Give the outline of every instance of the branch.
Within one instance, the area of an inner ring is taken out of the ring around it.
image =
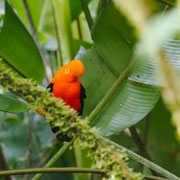
[[[150,180],[170,180],[165,178],[160,177],[147,175],[143,175],[144,178]]]
[[[144,135],[143,142],[146,149],[148,138],[150,127],[151,113],[150,113],[146,116],[145,121],[144,131]]]
[[[6,90],[12,91],[28,102],[30,107],[31,111],[39,113],[39,107],[43,108],[46,114],[46,120],[54,126],[58,126],[62,133],[66,133],[68,136],[72,136],[75,138],[75,142],[83,149],[88,149],[88,156],[92,159],[94,163],[94,167],[100,169],[107,171],[109,176],[118,179],[134,180],[141,179],[141,175],[139,173],[135,173],[128,167],[126,163],[127,157],[125,153],[118,150],[112,145],[107,145],[107,143],[98,136],[95,128],[91,128],[88,123],[88,119],[82,119],[78,116],[76,111],[74,109],[70,109],[69,106],[65,106],[64,102],[51,96],[49,92],[43,88],[37,85],[36,83],[29,79],[25,79],[15,76],[13,72],[5,67],[3,63],[0,62],[0,84],[4,86]]]
[[[26,0],[23,0],[23,3],[27,17],[31,27],[32,35],[37,41],[37,39],[36,32],[34,24],[32,19],[31,14],[29,10],[28,4],[27,4]]]
[[[131,126],[129,129],[129,130],[134,141],[138,148],[141,155],[142,156],[151,161],[152,161],[152,159],[146,149],[143,143],[136,130],[135,126]],[[150,169],[153,175],[158,176],[158,173],[157,173],[153,170]]]
[[[180,180],[180,178],[166,170],[152,162],[135,153],[120,145],[110,140],[103,137],[100,138],[103,139],[106,143],[114,146],[120,150],[124,152],[132,159],[136,161],[153,170],[157,172],[163,176],[171,180]]]
[[[6,162],[2,149],[1,144],[0,147],[0,170],[8,170],[9,168]],[[12,180],[10,176],[9,176],[4,180]]]
[[[90,124],[99,113],[103,108],[109,100],[114,94],[117,90],[119,86],[120,86],[127,76],[136,62],[136,58],[134,58],[123,72],[115,82],[112,87],[107,93],[104,97],[96,107],[91,113],[89,118],[89,122]]]
[[[83,168],[33,168],[29,169],[25,169],[11,170],[0,171],[0,176],[18,175],[28,174],[41,173],[90,173],[101,174],[105,174],[105,171],[95,169]]]
[[[171,7],[172,6],[174,5],[164,0],[156,0],[158,1]]]
[[[90,13],[87,2],[86,0],[81,0],[81,4],[83,8],[87,21],[90,31],[91,29],[91,28],[93,24],[93,20]]]

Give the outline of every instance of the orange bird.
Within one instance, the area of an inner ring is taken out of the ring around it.
[[[84,100],[86,96],[85,90],[82,84],[78,81],[78,77],[82,76],[84,73],[84,67],[83,63],[79,60],[72,60],[72,61],[58,69],[53,79],[49,84],[48,87],[47,87],[54,97],[63,99],[66,104],[77,111],[79,115],[82,115],[84,104]],[[67,136],[66,134],[60,133],[56,136],[59,141],[70,141],[73,139],[72,138]],[[59,127],[52,127],[52,131],[56,134],[59,130]]]

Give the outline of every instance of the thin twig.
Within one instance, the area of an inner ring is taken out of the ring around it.
[[[54,2],[54,0],[51,0],[51,6],[53,14],[54,23],[56,35],[58,46],[58,55],[57,53],[58,59],[58,67],[63,66],[63,59],[62,52],[61,43],[61,39],[58,29],[58,21],[57,23],[58,19],[56,13],[56,9],[55,11],[56,6]]]
[[[170,180],[165,178],[160,177],[147,175],[143,175],[144,179],[149,180]]]
[[[158,0],[158,1],[171,7],[173,5],[171,4],[166,1],[162,0]]]
[[[0,171],[3,170],[9,170],[9,168],[5,158],[4,155],[4,154],[0,143]],[[8,176],[3,180],[11,180],[13,179],[9,176]]]
[[[163,14],[171,7],[170,5],[166,5],[164,9],[163,8],[163,12],[162,12],[160,17],[164,15]]]
[[[143,143],[136,130],[135,126],[133,126],[129,128],[129,130],[134,141],[138,148],[141,155],[142,156],[146,158],[151,161],[152,161],[152,159],[149,154],[145,148],[144,144]],[[157,173],[153,170],[150,169],[153,175],[158,176],[158,173]]]
[[[105,174],[105,171],[95,169],[85,168],[32,168],[30,169],[24,169],[12,170],[8,170],[2,171],[0,172],[0,176],[19,175],[26,174],[45,173],[90,173],[101,174]]]
[[[104,7],[107,1],[108,0],[101,0],[99,1],[98,10],[98,15],[100,12]]]
[[[82,40],[82,36],[81,27],[79,16],[77,18],[77,25],[78,29],[79,39]]]
[[[145,149],[146,148],[148,140],[149,131],[150,125],[150,121],[151,117],[150,119],[151,115],[150,113],[146,116],[145,121],[144,134],[143,138],[144,136],[143,140]]]
[[[145,118],[144,132],[143,135],[144,133],[143,137],[143,141],[145,149],[146,149],[147,145],[148,137],[149,133],[150,119],[150,112]],[[141,172],[143,172],[144,167],[145,166],[141,165]]]
[[[28,134],[27,142],[27,146],[26,153],[25,152],[27,159],[28,157],[29,161],[28,167],[31,167],[31,162],[32,164],[31,159],[31,144],[32,136],[33,128],[34,114],[33,115],[32,113],[28,115],[30,116],[29,119]]]
[[[90,31],[91,29],[91,28],[93,24],[93,20],[89,10],[87,1],[85,0],[81,0],[81,4],[83,8],[87,21]]]
[[[28,20],[30,24],[33,37],[37,40],[36,32],[34,24],[30,13],[28,5],[26,1],[27,0],[23,0],[23,4],[25,9]]]
[[[26,159],[28,160],[27,167],[27,168],[31,168],[32,167],[32,163],[31,152],[32,152],[31,145],[32,136],[33,128],[34,114],[30,113],[28,113],[29,117],[28,118],[28,130],[27,145],[25,155]],[[26,175],[22,178],[22,180],[26,180],[27,179],[29,175],[28,174]]]
[[[77,167],[76,154],[74,144],[72,147],[72,154],[73,166],[76,167]]]

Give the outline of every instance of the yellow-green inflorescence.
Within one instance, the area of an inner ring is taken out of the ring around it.
[[[95,168],[101,169],[107,171],[107,176],[103,179],[122,180],[138,180],[142,178],[140,174],[133,172],[133,170],[128,167],[126,162],[127,158],[126,154],[117,150],[114,146],[109,145],[98,136],[95,128],[91,128],[88,123],[87,118],[83,119],[78,116],[75,110],[72,109],[65,105],[63,101],[52,97],[50,93],[42,87],[36,84],[34,81],[20,77],[17,77],[12,70],[7,68],[1,61],[0,63],[0,84],[6,89],[12,91],[25,100],[29,103],[30,110],[34,112],[38,112],[40,107],[44,109],[46,116],[47,122],[51,122],[55,126],[59,127],[61,132],[65,132],[70,136],[74,137],[76,143],[83,149],[88,149],[89,157],[93,160]]]

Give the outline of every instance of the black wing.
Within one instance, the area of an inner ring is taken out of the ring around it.
[[[81,107],[78,111],[78,115],[82,115],[84,106],[84,99],[86,98],[86,94],[85,89],[83,86],[83,85],[80,84],[80,97]]]
[[[47,86],[47,89],[50,90],[48,91],[52,93],[53,91],[53,85],[55,84],[51,83]]]

